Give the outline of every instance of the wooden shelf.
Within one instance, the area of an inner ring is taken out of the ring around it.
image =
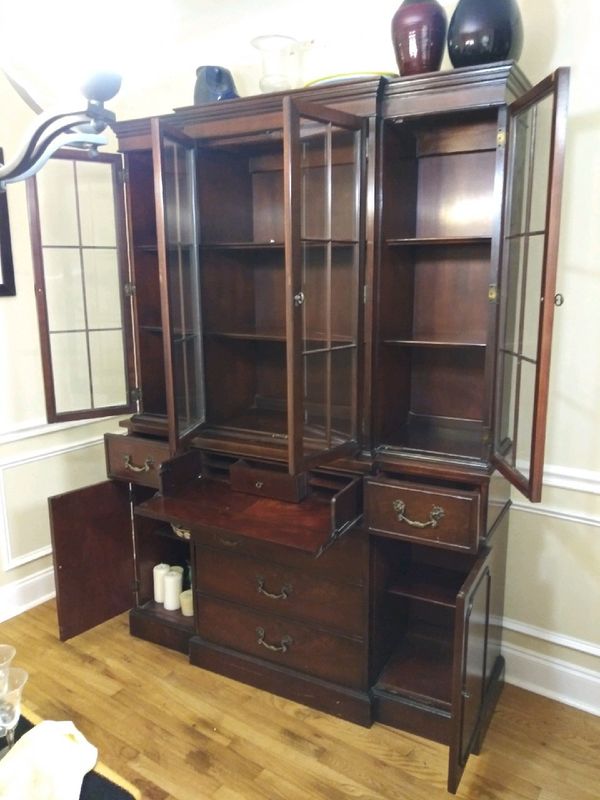
[[[136,608],[136,611],[141,612],[150,616],[154,617],[162,623],[194,633],[194,617],[187,617],[182,614],[181,610],[173,611],[166,610],[163,604],[153,601],[149,601]]]
[[[455,608],[458,593],[465,579],[464,574],[447,569],[417,564],[412,566],[405,574],[395,576],[393,582],[387,589],[388,593],[395,596],[400,596],[450,608]]]
[[[473,237],[428,237],[390,238],[386,239],[386,244],[390,247],[437,247],[441,246],[446,247],[458,246],[491,245],[491,237],[485,236],[475,236]]]
[[[484,349],[486,346],[486,342],[439,339],[431,337],[422,339],[406,339],[402,338],[386,339],[382,342],[387,345],[418,347],[462,348],[479,348]]]

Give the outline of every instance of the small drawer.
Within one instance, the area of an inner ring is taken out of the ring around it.
[[[269,497],[290,502],[299,502],[306,497],[308,490],[307,473],[292,475],[279,469],[255,466],[244,461],[239,461],[231,465],[229,472],[231,489],[259,496]]]
[[[338,636],[298,622],[270,615],[205,596],[200,594],[197,599],[197,632],[203,639],[290,669],[353,688],[362,688],[366,672],[366,646],[361,640]]]
[[[319,625],[342,634],[361,636],[366,635],[366,587],[334,582],[312,573],[223,551],[198,548],[196,555],[196,588],[201,592],[270,613]]]
[[[160,471],[162,463],[170,458],[169,446],[166,441],[154,440],[126,435],[112,434],[105,434],[105,443],[107,471],[109,477],[124,480],[137,484],[160,489]]]
[[[475,490],[453,489],[385,479],[366,479],[365,484],[365,519],[370,532],[455,550],[477,552],[480,532],[480,494]]]

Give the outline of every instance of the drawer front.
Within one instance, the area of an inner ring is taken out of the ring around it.
[[[368,529],[372,532],[441,547],[472,552],[477,552],[479,540],[479,516],[480,497],[477,491],[447,489],[401,481],[368,479],[365,486],[366,518]]]
[[[168,442],[150,440],[139,437],[105,434],[105,441],[107,471],[109,477],[124,480],[141,485],[159,488],[159,473],[162,462],[168,460],[170,456]]]
[[[362,688],[366,678],[366,647],[361,641],[344,637],[339,637],[307,625],[238,606],[199,594],[197,598],[197,631],[203,639],[261,659],[268,662],[353,688]]]
[[[193,531],[194,539],[198,545],[221,550],[232,555],[245,556],[261,561],[265,560],[284,565],[327,578],[334,574],[336,582],[346,582],[358,585],[366,585],[368,574],[368,538],[362,529],[354,528],[336,541],[318,557],[283,546],[236,534],[195,527]]]
[[[196,589],[207,594],[236,602],[262,611],[300,620],[348,635],[366,636],[366,589],[360,586],[335,583],[306,571],[301,571],[269,562],[244,557],[221,551],[198,548],[196,554]]]

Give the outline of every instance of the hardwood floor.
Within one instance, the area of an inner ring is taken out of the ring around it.
[[[376,724],[368,730],[188,665],[185,656],[129,636],[127,615],[120,616],[63,644],[58,641],[55,602],[46,603],[0,625],[0,639],[17,647],[15,663],[31,672],[25,693],[25,703],[43,718],[70,719],[97,748],[105,764],[139,787],[145,800],[295,800],[435,800],[452,797],[445,791],[447,748]],[[598,800],[600,796],[600,719],[510,686],[505,687],[479,757],[471,757],[456,797],[471,800]]]

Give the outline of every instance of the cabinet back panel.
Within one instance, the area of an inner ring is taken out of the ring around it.
[[[141,328],[139,332],[139,344],[138,365],[139,375],[142,392],[142,404],[144,412],[148,414],[167,415],[164,376],[164,365],[163,338],[159,329],[147,330]]]
[[[492,236],[492,206],[496,159],[496,151],[436,155],[420,159],[417,207],[416,236],[423,237]]]
[[[158,269],[158,260],[156,252],[144,252],[139,250],[135,252],[134,267],[135,298],[137,321],[138,325],[161,326],[160,287]]]
[[[154,176],[151,151],[133,151],[127,154],[127,167],[129,172],[128,189],[129,201],[129,212],[131,216],[131,226],[132,242],[134,247],[156,244],[157,240],[154,186]]]
[[[214,377],[207,383],[207,424],[230,425],[260,430],[259,414],[255,413],[259,409],[276,412],[277,417],[284,415],[286,399],[285,346],[281,343],[218,339],[207,338],[205,345],[206,372]],[[267,423],[267,430],[275,424],[279,429],[279,422]]]
[[[416,220],[417,163],[415,156],[415,138],[404,130],[404,126],[387,125],[384,134],[384,148],[386,156],[386,167],[382,176],[382,192],[383,196],[382,225],[384,238],[403,238],[415,236]]]
[[[377,369],[377,380],[375,395],[375,430],[376,444],[393,442],[397,436],[397,432],[405,423],[410,410],[411,361],[409,349],[390,346],[382,346],[379,351]]]
[[[439,337],[453,340],[485,343],[487,335],[489,310],[488,292],[489,278],[489,246],[464,247],[454,249],[427,249],[417,255],[415,265],[414,294],[414,321],[413,332],[415,338]]]
[[[254,173],[252,177],[253,217],[253,240],[257,242],[282,242],[284,238],[284,213],[283,174],[281,169],[277,171],[261,172]]]
[[[284,336],[285,329],[284,310],[285,275],[282,252],[254,251],[218,251],[204,250],[202,262],[202,282],[203,314],[206,330],[234,333],[260,333]]]
[[[485,350],[465,348],[458,359],[455,351],[436,348],[413,348],[412,360],[411,409],[414,414],[449,417],[476,420],[482,420],[484,393],[484,370]]]
[[[198,182],[200,234],[200,242],[245,242],[252,241],[252,184],[248,166],[248,158],[235,152],[201,149],[198,154]]]
[[[206,337],[205,342],[205,355],[206,373],[213,377],[206,382],[206,418],[208,424],[220,424],[251,406],[256,392],[256,375],[253,343],[246,341],[229,341]]]

